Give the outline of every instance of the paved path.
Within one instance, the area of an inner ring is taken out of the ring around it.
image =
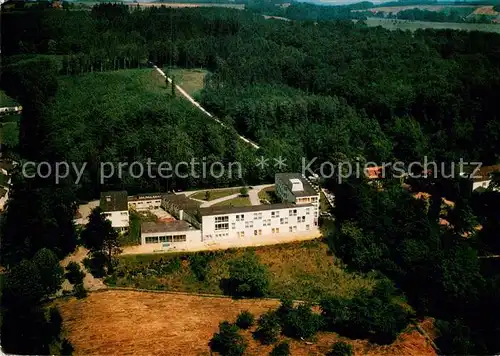
[[[194,105],[199,109],[206,115],[214,120],[220,125],[223,127],[227,126],[217,118],[211,114],[206,110],[197,102],[186,92],[178,85],[175,85],[176,89],[187,99]],[[157,72],[161,75],[168,80],[169,83],[172,83],[172,79],[166,76],[166,74],[159,68],[151,62],[150,63]],[[238,135],[241,140],[251,145],[253,148],[258,149],[261,147],[252,142],[248,139],[240,135]]]
[[[97,278],[93,277],[91,273],[87,271],[83,264],[83,260],[87,257],[89,251],[85,247],[79,246],[76,251],[72,254],[66,257],[60,264],[64,268],[71,262],[75,262],[79,264],[81,269],[85,274],[84,280],[83,281],[84,287],[90,291],[93,291],[106,288],[106,286],[102,280]],[[66,279],[62,282],[61,290],[56,295],[62,295],[62,290],[72,291],[73,287],[71,283]]]
[[[22,107],[21,106],[18,106],[14,107],[0,107],[0,114],[9,113],[17,113],[22,111]]]
[[[254,188],[249,190],[249,198],[252,206],[253,205],[259,205],[261,204],[260,199],[258,195],[259,192],[263,189],[273,186],[273,184],[268,184],[270,185],[262,185],[254,187],[252,187]]]

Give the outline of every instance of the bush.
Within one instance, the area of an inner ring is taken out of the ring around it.
[[[281,332],[280,320],[277,314],[273,311],[269,311],[261,316],[258,321],[258,325],[256,330],[254,334],[255,338],[259,340],[262,344],[266,344],[268,345],[276,342],[278,337]]]
[[[85,258],[83,263],[87,270],[96,278],[101,278],[106,275],[106,271],[105,267],[107,264],[107,257],[104,253],[100,252],[93,252],[91,258]]]
[[[249,196],[248,195],[248,188],[244,187],[243,186],[240,190],[240,196],[245,197]]]
[[[219,324],[219,332],[214,334],[208,345],[213,352],[217,352],[222,355],[233,356],[238,356],[243,355],[246,349],[247,345],[244,340],[242,336],[238,332],[238,327],[226,321],[224,321]]]
[[[49,322],[50,332],[51,336],[57,340],[58,340],[62,327],[62,317],[57,307],[51,307],[49,310],[49,316],[48,318]]]
[[[397,335],[408,323],[408,314],[402,307],[391,300],[391,296],[377,293],[374,295],[365,292],[351,299],[337,298],[331,298],[325,299],[320,302],[324,322],[328,328],[341,334],[353,338],[368,338],[370,341],[383,344],[391,343],[395,339]]]
[[[209,253],[195,253],[189,256],[189,262],[191,270],[196,277],[198,281],[205,281],[207,275],[209,270],[209,263],[213,258],[213,254]]]
[[[236,297],[262,297],[267,293],[269,285],[269,273],[266,266],[262,265],[255,254],[256,253],[249,253],[242,257],[229,262],[229,273],[230,277],[225,281],[226,283],[223,287],[225,293],[229,294]]]
[[[76,297],[79,299],[85,298],[88,294],[86,289],[85,289],[84,285],[80,283],[81,284],[76,284],[73,289]]]
[[[332,348],[326,355],[327,356],[352,356],[353,354],[353,350],[352,345],[342,341],[339,341],[334,344]]]
[[[322,325],[322,316],[313,313],[310,306],[306,305],[300,305],[296,308],[293,308],[281,316],[281,323],[284,335],[294,338],[309,338],[316,334],[320,329]]]
[[[69,281],[71,284],[75,285],[83,283],[83,280],[85,276],[85,273],[81,271],[79,264],[75,262],[71,262],[67,265],[66,269],[68,272],[66,273],[66,277]]]
[[[247,329],[254,325],[255,319],[254,315],[248,311],[242,311],[238,316],[236,321],[236,325],[240,328],[243,329]]]
[[[287,356],[291,355],[290,350],[290,348],[288,342],[284,341],[276,345],[272,350],[270,354],[270,356]]]
[[[73,353],[74,349],[72,345],[69,340],[65,339],[63,339],[61,343],[61,355],[66,356],[71,356]]]

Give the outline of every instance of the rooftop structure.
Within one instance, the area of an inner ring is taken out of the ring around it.
[[[126,191],[111,191],[109,192],[102,192],[100,200],[100,206],[103,212],[124,211],[128,211],[128,197]]]
[[[288,188],[288,189],[296,198],[310,196],[317,196],[318,192],[307,179],[298,173],[277,173],[275,176],[276,184],[279,181]]]

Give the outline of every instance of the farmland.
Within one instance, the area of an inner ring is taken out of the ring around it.
[[[465,23],[452,23],[438,22],[416,21],[399,20],[378,18],[369,17],[366,22],[369,27],[375,27],[379,26],[391,30],[406,30],[415,31],[419,29],[450,29],[472,31],[478,31],[500,33],[500,25],[496,24],[487,24]]]
[[[234,321],[239,312],[246,310],[258,315],[279,304],[278,300],[235,300],[227,298],[207,297],[191,295],[137,292],[133,291],[106,291],[92,294],[84,300],[73,299],[61,300],[56,302],[63,317],[64,331],[74,347],[76,355],[112,355],[135,354],[206,355],[210,353],[208,343],[213,333],[217,331],[218,323],[223,320]],[[425,338],[413,328],[399,337],[392,345],[382,346],[371,345],[366,341],[341,338],[335,333],[320,332],[312,344],[289,339],[292,355],[324,355],[335,341],[342,340],[351,344],[356,354],[377,355],[390,355],[399,354],[424,356],[436,354]],[[246,355],[268,355],[273,346],[264,346],[254,340],[249,330],[241,333],[249,344]]]
[[[121,256],[119,265],[115,280],[117,286],[204,293],[223,294],[219,286],[222,279],[228,276],[228,261],[243,255],[246,251],[253,250],[259,256],[261,263],[267,265],[271,273],[270,288],[269,296],[278,298],[284,296],[300,299],[312,299],[316,300],[326,295],[351,296],[362,288],[371,289],[376,281],[372,278],[348,272],[336,264],[334,257],[329,256],[327,245],[318,240],[305,242],[212,252],[214,258],[210,261],[205,281],[201,282],[197,280],[190,267],[189,258],[190,254],[181,255],[177,254]],[[161,265],[161,270],[166,271],[168,266],[168,272],[151,273],[147,271],[160,270],[157,264]]]

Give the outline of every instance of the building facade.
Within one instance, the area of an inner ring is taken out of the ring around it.
[[[310,204],[314,207],[313,213],[314,219],[315,217],[314,224],[316,227],[318,223],[319,210],[320,191],[311,184],[310,181],[300,174],[296,173],[279,173],[275,175],[275,190],[278,197],[285,203],[292,203],[297,205]]]
[[[240,207],[222,207],[200,208],[199,210],[202,223],[202,241],[209,241],[223,239],[241,238],[250,239],[265,235],[307,233],[312,232],[317,230],[314,213],[316,208],[313,204],[304,204],[298,205],[286,203],[274,204]]]
[[[168,248],[172,246],[183,245],[187,245],[201,241],[201,231],[192,227],[192,226],[183,221],[173,221],[168,223],[158,222],[145,222],[141,224],[141,244],[146,245],[154,251],[160,251]]]
[[[154,209],[158,209],[161,207],[162,199],[165,194],[142,194],[128,197],[128,207],[134,209],[138,211],[142,211]]]
[[[110,221],[113,228],[120,232],[124,232],[128,230],[129,224],[128,197],[126,191],[112,191],[110,192],[105,192],[101,193],[100,206],[106,218]]]

